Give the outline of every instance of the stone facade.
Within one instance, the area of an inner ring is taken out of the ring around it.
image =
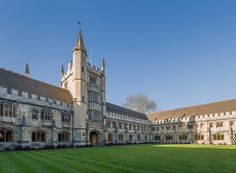
[[[152,141],[159,143],[184,143],[207,144],[236,144],[236,111],[227,111],[225,112],[211,113],[207,114],[197,115],[181,116],[177,118],[161,119],[157,119],[153,121],[151,131],[152,129]],[[231,101],[228,101],[230,105]]]
[[[72,105],[61,101],[43,97],[31,94],[29,98],[29,93],[23,92],[19,95],[20,92],[18,90],[0,87],[0,96],[1,94],[0,103],[0,147],[9,146],[9,145],[13,147],[17,145],[28,146],[38,148],[47,145],[65,144],[65,141],[68,145],[72,140],[72,136],[71,121],[70,119],[72,115]],[[68,135],[66,140],[58,140],[58,135],[62,133],[66,133]],[[69,120],[62,120],[62,115],[63,113],[63,118],[67,118],[64,116],[68,116]],[[43,135],[37,137],[38,133],[42,133]],[[33,134],[37,136],[32,136]]]
[[[76,146],[93,145],[118,144],[141,143],[182,143],[215,144],[236,144],[236,100],[225,101],[214,104],[196,106],[161,112],[146,115],[106,102],[106,93],[105,60],[103,59],[100,68],[93,66],[87,62],[87,53],[83,41],[82,34],[80,31],[72,52],[72,60],[69,62],[66,71],[62,65],[61,76],[61,87],[53,86],[30,78],[28,64],[26,68],[25,76],[4,69],[0,69],[0,150],[6,147],[14,148],[19,145],[35,148],[40,148],[46,145],[72,145]]]

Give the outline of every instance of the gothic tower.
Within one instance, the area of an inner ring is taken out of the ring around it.
[[[73,55],[72,61],[69,62],[67,71],[68,72],[64,73],[64,69],[62,70],[61,75],[61,87],[69,90],[73,98],[73,109],[72,128],[73,133],[72,134],[72,142],[76,145],[85,145],[87,141],[86,129],[87,109],[87,56],[87,52],[84,46],[82,35],[81,31],[78,31],[78,36],[73,49],[72,51],[72,55]]]
[[[74,142],[77,142],[82,145],[86,143],[86,129],[87,109],[87,58],[87,53],[83,43],[83,40],[81,31],[79,31],[77,40],[74,47],[72,51],[73,55],[73,62],[74,80],[73,78],[75,90],[73,94],[74,100],[74,116],[73,120],[74,126]]]

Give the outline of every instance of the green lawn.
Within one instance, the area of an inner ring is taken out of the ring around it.
[[[231,173],[236,172],[236,146],[203,145],[159,145],[149,144],[147,145],[133,145],[123,146],[101,147],[85,148],[63,149],[52,150],[30,151],[8,152],[0,152],[0,173],[16,173],[20,172],[25,173],[63,173],[61,172],[70,173],[78,172],[85,173],[145,173],[173,173],[177,172],[182,173],[226,173]]]

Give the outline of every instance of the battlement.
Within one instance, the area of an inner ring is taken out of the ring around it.
[[[50,107],[58,109],[71,110],[72,106],[71,104],[66,102],[55,99],[50,98],[42,96],[32,93],[25,91],[21,91],[13,88],[9,88],[4,86],[0,86],[0,98],[3,99],[15,101],[29,104],[33,104],[43,106]]]
[[[88,71],[91,71],[96,73],[100,75],[102,73],[103,73],[101,69],[89,63],[87,63],[87,67]]]
[[[137,118],[130,116],[114,112],[112,112],[106,111],[108,112],[104,115],[108,118],[110,118],[115,119],[128,121],[132,122],[145,124],[150,125],[150,121],[149,120],[145,120],[143,119]]]
[[[214,113],[202,115],[189,116],[185,116],[177,118],[172,118],[160,120],[154,120],[153,123],[156,124],[167,124],[171,123],[186,122],[194,122],[210,120],[218,120],[228,118],[232,117],[230,118],[232,118],[236,116],[236,111],[228,111],[226,112]]]

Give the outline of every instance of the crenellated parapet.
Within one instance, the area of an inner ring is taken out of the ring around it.
[[[127,122],[133,123],[137,123],[149,125],[151,124],[149,120],[146,120],[137,118],[127,115],[114,112],[106,112],[105,117],[108,119],[114,119]]]
[[[231,119],[236,118],[236,111],[226,111],[228,112],[213,113],[201,115],[197,115],[181,116],[178,118],[161,119],[152,121],[152,124],[169,124],[181,122],[186,122],[184,123],[191,122],[200,122],[213,121],[218,120]]]
[[[101,76],[101,75],[103,72],[101,69],[89,63],[87,63],[87,66],[88,72],[91,72],[99,76]]]
[[[67,102],[55,99],[42,96],[32,93],[25,91],[21,91],[13,88],[9,88],[2,86],[0,86],[0,99],[5,100],[15,101],[18,103],[23,103],[31,105],[35,105],[53,108],[55,109],[66,110],[71,110],[72,108],[72,104]]]

